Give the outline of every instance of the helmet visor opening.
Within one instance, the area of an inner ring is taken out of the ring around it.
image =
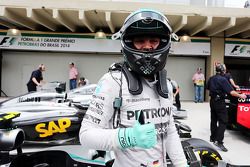
[[[133,37],[127,38],[125,38],[123,42],[124,42],[125,47],[127,47],[132,50],[137,51],[143,52],[146,53],[155,52],[164,49],[166,47],[170,47],[168,46],[170,43],[170,36],[164,38],[161,36],[160,36],[153,34],[152,35],[148,34],[141,34]],[[135,43],[138,42],[140,43],[141,42],[143,43],[143,40],[149,40],[154,43],[154,42],[158,43],[155,41],[159,40],[159,43],[157,47],[150,50],[150,49],[141,49],[136,48]],[[140,41],[141,39],[142,41]]]

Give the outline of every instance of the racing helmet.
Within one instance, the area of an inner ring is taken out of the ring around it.
[[[216,69],[216,73],[223,74],[226,72],[226,69],[224,64],[218,63],[217,65],[216,63],[215,71]]]
[[[166,63],[170,48],[172,30],[169,24],[168,20],[163,14],[153,10],[147,9],[142,9],[144,10],[139,10],[129,15],[126,19],[120,31],[113,35],[111,39],[118,39],[120,36],[121,40],[122,51],[124,58],[125,62],[129,67],[133,71],[137,73],[145,76],[154,74],[159,71],[163,69]],[[158,47],[154,50],[139,50],[134,47],[133,40],[136,37],[155,37],[160,38],[160,43]]]

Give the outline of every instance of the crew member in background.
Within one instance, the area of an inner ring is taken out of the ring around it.
[[[244,8],[250,8],[250,0],[246,0],[244,6]]]
[[[45,66],[44,64],[40,64],[36,70],[32,71],[30,78],[27,84],[27,86],[28,92],[37,91],[37,86],[42,86],[43,77],[42,72],[46,71],[45,70]]]
[[[75,89],[77,86],[77,82],[78,72],[77,68],[76,68],[74,63],[72,62],[70,63],[69,64],[69,69],[70,67],[69,74],[69,86],[70,90]]]
[[[227,94],[225,99],[226,99],[228,103],[227,102],[228,108],[228,121],[227,128],[230,129],[234,129],[236,127],[235,122],[236,124],[237,114],[238,98],[230,95],[231,94]],[[231,74],[227,69],[225,64],[223,64],[226,72],[225,75],[226,78],[234,89],[235,90],[239,89],[240,87],[235,83],[233,78]]]
[[[202,72],[202,68],[199,67],[194,75],[193,74],[192,80],[194,85],[195,95],[195,103],[199,102],[202,103],[204,99],[203,95],[204,93],[204,88],[205,78],[203,73]]]
[[[85,149],[92,149],[99,150],[114,151],[115,159],[113,167],[122,167],[126,166],[131,167],[159,166],[163,167],[167,166],[166,157],[166,152],[175,167],[187,167],[187,161],[174,122],[172,109],[173,101],[172,87],[166,76],[166,71],[164,70],[169,52],[171,41],[171,36],[172,30],[166,17],[157,11],[144,9],[135,12],[129,15],[125,21],[120,31],[112,36],[112,39],[121,39],[121,43],[124,62],[111,66],[109,72],[102,77],[99,81],[89,107],[83,119],[79,135],[80,142]],[[159,114],[152,114],[160,110]]]
[[[78,87],[85,86],[90,84],[89,80],[84,77],[80,77],[79,81],[78,82]]]
[[[167,79],[171,82],[173,89],[173,96],[175,99],[175,105],[178,111],[185,111],[181,109],[180,94],[180,88],[176,81],[169,78]]]
[[[229,150],[224,146],[223,142],[224,138],[224,132],[225,132],[228,120],[228,115],[226,107],[225,99],[225,95],[227,94],[244,99],[246,98],[246,94],[240,94],[235,91],[226,78],[225,75],[226,70],[224,65],[219,63],[215,66],[216,71],[216,75],[210,77],[207,83],[207,89],[209,90],[210,102],[210,107],[211,117],[210,128],[211,132],[210,141],[212,142],[223,151],[227,152]]]
[[[226,71],[225,76],[229,82],[235,90],[240,88],[239,85],[236,84],[231,74],[227,69],[225,64],[223,64]]]

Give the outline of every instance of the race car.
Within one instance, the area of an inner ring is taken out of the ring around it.
[[[63,90],[65,86],[57,82],[55,82],[46,87],[49,89],[43,89],[36,92],[32,92],[5,100],[5,101],[0,102],[0,114],[9,113],[18,113],[21,115],[9,123],[8,128],[12,128],[17,127],[23,130],[25,134],[25,143],[51,144],[55,144],[70,143],[78,142],[78,136],[77,134],[79,130],[82,118],[87,109],[79,108],[79,105],[75,105],[71,100],[66,97],[68,93]],[[70,96],[74,96],[74,93],[69,92]]]
[[[96,84],[92,84],[74,89],[67,92],[60,86],[60,85],[56,84],[53,86],[46,86],[40,89],[39,91],[27,93],[25,94],[10,98],[4,101],[0,102],[0,109],[3,108],[11,106],[16,105],[19,103],[24,103],[27,105],[31,104],[31,102],[35,102],[37,103],[46,101],[49,102],[63,103],[66,102],[78,103],[81,104],[86,110],[88,107],[89,101],[96,87]]]
[[[248,135],[250,135],[250,88],[242,87],[236,90],[240,93],[243,93],[247,95],[247,98],[245,99],[238,98],[230,96],[227,96],[226,101],[229,119],[228,124],[228,129],[236,129],[241,131],[245,134]]]

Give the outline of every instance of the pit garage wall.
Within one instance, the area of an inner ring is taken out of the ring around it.
[[[167,62],[167,64],[166,68],[168,72],[168,77],[169,77],[174,80],[179,84],[180,88],[180,100],[182,101],[184,100],[189,101],[193,101],[194,99],[194,90],[192,78],[193,75],[196,71],[197,67],[201,67],[203,70],[204,75],[205,75],[206,57],[200,57],[194,56],[190,57],[178,56],[170,56]]]
[[[68,80],[69,62],[73,61],[76,65],[80,74],[78,76],[83,76],[89,79],[91,83],[97,83],[101,76],[108,71],[108,67],[114,62],[118,62],[122,60],[122,55],[118,54],[103,54],[71,53],[40,52],[33,52],[11,51],[3,51],[2,74],[2,88],[5,93],[9,96],[16,96],[27,92],[26,84],[31,74],[32,70],[36,69],[38,65],[42,63],[46,65],[46,70],[44,73],[44,78],[47,82],[58,81],[62,81],[67,83],[67,88],[68,90],[69,81]],[[197,67],[201,67],[205,70],[205,57],[191,57],[175,56],[171,55],[168,60],[166,68],[168,72],[168,76],[178,82],[181,88],[181,100],[193,100],[194,93],[193,86],[191,78]]]
[[[27,91],[26,84],[30,77],[32,71],[37,68],[40,63],[45,64],[46,70],[43,74],[44,80],[48,82],[59,81],[65,82],[68,90],[69,81],[68,80],[69,62],[74,62],[79,72],[79,76],[83,76],[88,79],[89,79],[91,83],[97,83],[98,79],[106,72],[108,71],[108,67],[115,61],[116,62],[123,60],[121,55],[106,55],[75,53],[63,53],[41,52],[18,52],[6,51],[3,52],[2,75],[2,89],[5,90],[8,96],[14,96],[28,92]]]
[[[52,37],[42,33],[40,36],[27,36],[25,35],[20,37],[2,36],[0,34],[0,49],[3,49],[2,78],[1,77],[2,89],[9,96],[16,96],[27,92],[26,84],[29,79],[31,73],[38,65],[42,63],[46,65],[46,71],[44,74],[44,79],[49,82],[56,81],[62,81],[67,83],[67,89],[68,87],[68,80],[69,62],[74,61],[80,73],[79,76],[83,76],[89,79],[92,83],[96,83],[103,74],[107,72],[109,66],[114,62],[118,62],[122,60],[121,51],[121,45],[119,40],[111,40],[107,39],[103,40],[98,40],[82,37],[84,36],[64,36],[58,35]],[[210,47],[209,40],[205,39],[205,41],[189,42],[172,42],[170,52],[171,55],[168,60],[167,65],[168,75],[179,83],[182,89],[181,96],[181,100],[193,100],[193,87],[191,78],[197,67],[204,67],[206,57],[210,55]]]

